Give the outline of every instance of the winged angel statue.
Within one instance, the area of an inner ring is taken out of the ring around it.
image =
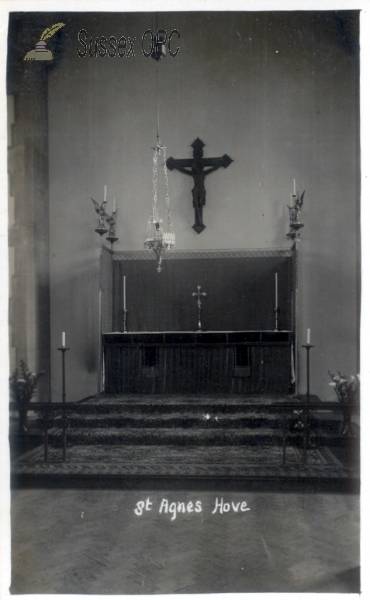
[[[111,214],[113,215],[108,215],[105,210],[107,202],[105,199],[100,206],[98,202],[91,198],[95,208],[95,210],[99,218],[98,228],[95,231],[102,235],[108,231],[105,226],[104,220],[108,223],[109,227],[109,236],[114,238],[115,234],[115,230],[117,209]]]
[[[301,208],[302,208],[305,191],[301,194],[301,196],[300,197],[298,192],[295,198],[295,202],[293,207],[288,206],[289,211],[290,215],[290,219],[291,223],[300,224],[301,222]]]

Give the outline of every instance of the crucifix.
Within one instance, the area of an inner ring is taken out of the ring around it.
[[[198,332],[202,332],[201,319],[201,314],[202,306],[201,297],[203,297],[207,296],[207,293],[201,292],[201,286],[197,285],[197,292],[192,293],[192,297],[197,297],[198,317]]]
[[[192,228],[199,234],[206,228],[203,222],[203,207],[206,202],[205,177],[212,172],[221,167],[227,168],[233,161],[226,153],[222,157],[212,158],[203,158],[203,148],[205,145],[198,137],[191,145],[193,149],[193,158],[187,159],[175,159],[171,157],[167,159],[166,164],[169,170],[176,169],[185,174],[192,176],[194,181],[194,186],[192,190],[193,200],[193,206],[195,210],[195,223]]]

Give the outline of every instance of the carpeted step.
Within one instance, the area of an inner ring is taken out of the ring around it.
[[[140,427],[134,428],[76,428],[67,429],[67,439],[69,443],[89,445],[93,444],[155,445],[201,445],[205,446],[220,445],[281,445],[283,441],[283,433],[281,429],[263,428],[230,428],[226,429],[165,427],[151,428]],[[349,438],[340,434],[333,434],[318,430],[310,433],[310,446],[315,447],[329,446],[334,447],[358,447],[360,438]],[[286,441],[287,445],[295,445],[302,448],[305,442],[301,431],[287,432]],[[50,442],[57,445],[62,444],[62,429],[53,429],[49,436]]]
[[[188,411],[180,412],[173,410],[167,413],[149,412],[148,414],[131,412],[125,413],[118,412],[91,414],[81,414],[73,413],[68,416],[68,427],[73,428],[125,428],[129,427],[134,428],[177,428],[223,429],[234,428],[263,428],[282,429],[285,416],[280,413],[245,412],[239,407],[241,412],[226,413],[221,410],[197,413],[187,407]],[[318,430],[332,434],[340,434],[342,425],[342,416],[336,414],[326,415],[322,419],[320,414],[311,414],[311,429],[314,434]],[[292,431],[299,430],[299,423],[300,415],[292,413],[286,423],[286,427]],[[61,419],[56,419],[55,423],[57,427]]]
[[[257,410],[261,403],[269,405],[278,402],[294,402],[299,407],[301,400],[281,395],[270,396],[224,395],[154,395],[128,394],[126,395],[101,395],[80,404],[81,410],[86,410],[86,414],[101,414],[120,413],[129,414],[133,413],[144,414],[166,414],[174,412],[179,413],[190,412],[194,414],[211,413],[233,414],[245,411],[245,405],[255,405]]]
[[[326,431],[329,433],[340,433],[342,428],[343,420],[343,416],[340,410],[337,412],[329,411],[326,413],[318,413],[312,412],[310,417],[311,421],[311,427],[314,429],[319,429],[322,431]]]
[[[127,415],[136,414],[145,416],[148,415],[163,415],[175,413],[180,414],[185,414],[190,413],[194,415],[211,414],[238,414],[243,412],[247,412],[243,403],[221,403],[207,402],[192,404],[180,402],[166,404],[154,403],[148,401],[146,402],[101,404],[81,405],[78,414],[95,415],[99,415],[122,414]],[[262,410],[258,411],[255,412],[266,413],[267,411]]]
[[[263,428],[255,429],[202,429],[162,428],[129,428],[123,429],[111,428],[107,429],[101,428],[75,428],[67,429],[67,442],[75,444],[111,444],[148,445],[200,445],[209,446],[250,444],[281,445],[283,438],[281,430]],[[62,439],[62,431],[60,430],[50,436],[51,443],[60,444]],[[302,437],[301,435],[290,435],[290,442]]]
[[[194,406],[198,404],[214,403],[221,405],[228,404],[253,403],[257,405],[262,403],[266,404],[270,404],[278,402],[296,402],[298,406],[302,400],[291,395],[281,394],[261,394],[257,395],[249,394],[203,394],[199,393],[195,394],[107,394],[103,393],[91,398],[81,401],[81,404],[89,404],[90,406],[99,405],[106,406],[110,404],[129,404],[148,403],[161,406],[182,403]],[[312,401],[321,401],[315,396],[311,396]]]
[[[101,428],[123,428],[127,427],[136,428],[187,428],[213,429],[244,428],[282,428],[282,415],[255,413],[244,413],[227,415],[220,413],[209,413],[196,415],[192,412],[181,413],[173,412],[173,413],[158,415],[159,414],[145,415],[137,414],[125,415],[121,414],[99,415],[81,415],[73,414],[68,417],[68,425],[72,428],[78,427]]]
[[[110,445],[151,445],[162,446],[174,444],[180,446],[189,445],[204,446],[247,445],[281,445],[283,438],[283,426],[285,422],[288,436],[287,443],[303,447],[302,425],[301,421],[304,417],[300,408],[301,400],[285,396],[255,396],[228,395],[224,396],[190,395],[158,395],[146,396],[131,394],[119,396],[102,395],[80,403],[76,411],[67,415],[67,438],[69,443],[92,445],[98,443]],[[311,430],[310,439],[313,446],[348,446],[357,444],[341,435],[342,423],[341,409],[337,411],[311,411],[310,416]],[[59,429],[50,435],[51,442],[57,445],[61,444],[61,419],[57,418],[54,425]],[[296,404],[297,408],[291,408],[287,416],[280,412],[275,405],[288,401]],[[268,412],[269,404],[275,412]]]

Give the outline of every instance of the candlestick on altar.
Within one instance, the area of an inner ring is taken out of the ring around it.
[[[275,327],[274,331],[278,331],[279,329],[279,325],[278,321],[280,310],[278,304],[278,273],[275,273],[275,306],[274,310],[275,316]]]
[[[275,306],[278,306],[278,273],[275,273]]]
[[[276,332],[279,331],[279,318],[280,308],[277,306],[276,305],[274,309],[275,319],[275,327],[274,331]]]
[[[62,354],[62,401],[64,405],[66,400],[65,381],[65,354],[69,349],[64,345],[58,349]],[[66,459],[66,429],[67,425],[66,418],[66,412],[63,408],[62,422],[63,434],[63,461],[67,460]],[[63,331],[62,338],[62,343],[65,342],[65,334]]]
[[[128,312],[126,308],[125,308],[122,310],[123,314],[123,333],[127,333],[127,316]]]
[[[192,293],[192,297],[197,297],[198,317],[198,332],[202,331],[201,317],[202,305],[201,299],[202,295],[203,297],[207,296],[207,293],[201,292],[201,286],[197,285],[197,292]]]

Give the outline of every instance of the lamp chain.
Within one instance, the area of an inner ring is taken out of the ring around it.
[[[153,162],[152,200],[152,210],[148,221],[147,230],[147,234],[144,245],[149,250],[155,253],[158,260],[158,267],[156,271],[161,272],[161,267],[164,253],[169,249],[173,248],[175,244],[175,235],[173,231],[173,225],[170,210],[170,203],[168,179],[168,174],[166,162],[166,147],[161,144],[159,129],[159,71],[157,71],[157,137],[154,149]],[[159,217],[157,202],[158,200],[158,158],[163,152],[163,167],[165,186],[165,190],[167,225],[167,231],[163,230],[162,220]],[[157,69],[159,67],[157,62]]]
[[[159,62],[157,62],[157,140],[159,143]]]
[[[173,227],[171,215],[170,210],[170,200],[169,195],[168,178],[168,174],[166,162],[166,148],[167,147],[163,146],[163,163],[164,175],[166,192],[166,196],[167,210],[166,208],[169,232],[172,233],[173,231]]]

